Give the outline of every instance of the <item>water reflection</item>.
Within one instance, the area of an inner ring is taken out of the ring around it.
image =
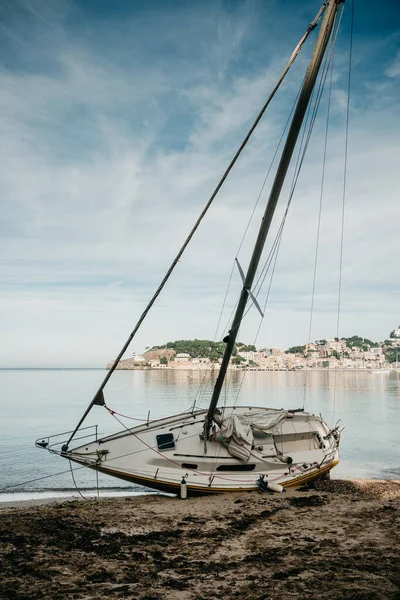
[[[292,408],[303,407],[312,413],[321,413],[330,425],[341,418],[345,426],[341,448],[341,462],[334,476],[390,478],[399,476],[400,450],[398,439],[400,408],[400,373],[383,375],[360,372],[331,372],[327,371],[291,372],[247,372],[231,371],[221,394],[221,404],[234,404]],[[2,411],[0,443],[0,465],[3,487],[39,476],[68,469],[68,463],[35,448],[33,443],[36,438],[73,429],[92,397],[105,373],[96,370],[54,371],[0,371],[0,381],[2,392]],[[150,409],[152,419],[185,410],[195,403],[197,407],[207,407],[216,377],[216,372],[162,370],[142,371],[117,371],[105,390],[106,402],[112,409],[135,418],[146,419]],[[86,424],[99,424],[101,433],[108,433],[121,428],[102,407],[95,407],[90,414]],[[39,487],[57,487],[70,486],[70,475],[42,482]],[[77,475],[81,486],[93,485],[94,475],[84,470]],[[117,480],[101,477],[102,485],[109,486],[121,485]]]

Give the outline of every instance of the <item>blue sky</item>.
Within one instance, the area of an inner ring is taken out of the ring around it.
[[[296,44],[320,6],[320,1],[268,0],[205,1],[99,1],[19,0],[3,2],[0,8],[1,247],[0,366],[102,366],[117,354],[276,80]],[[382,340],[400,323],[399,271],[399,157],[400,5],[393,0],[377,2],[356,0],[340,335],[360,334]],[[307,64],[316,35],[314,31],[253,139],[133,345],[132,351],[182,337],[213,338],[232,262]],[[325,120],[324,108],[316,126],[287,222],[269,303],[257,344],[283,348],[307,341]],[[332,105],[312,339],[335,336],[348,55],[351,3],[347,1],[336,51]],[[257,313],[248,315],[240,337],[251,343],[258,325]],[[262,208],[252,222],[240,259],[245,267]],[[224,318],[226,322],[241,285],[235,273]],[[277,224],[288,194],[285,189],[278,209]]]

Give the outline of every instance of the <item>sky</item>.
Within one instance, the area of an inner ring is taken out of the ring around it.
[[[102,367],[118,353],[282,71],[292,51],[320,7],[320,0],[159,0],[4,0],[0,6],[0,211],[0,367]],[[259,315],[253,307],[242,324],[240,340],[262,346],[285,348],[311,340],[359,334],[374,340],[384,340],[400,322],[399,200],[400,80],[400,6],[397,0],[355,0],[341,295],[337,324],[350,30],[352,4],[347,0],[335,51],[320,234],[311,329],[309,333],[328,96],[326,89],[287,219],[263,321],[257,338]],[[313,32],[233,172],[125,356],[177,339],[220,339],[241,289],[240,275],[234,270],[219,330],[216,330],[233,262],[301,82],[316,38]],[[271,184],[270,175],[239,253],[240,264],[246,268]],[[292,169],[280,200],[264,256],[268,253],[288,199]],[[269,280],[258,298],[264,305]]]

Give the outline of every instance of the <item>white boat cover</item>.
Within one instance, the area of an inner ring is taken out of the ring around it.
[[[247,425],[254,429],[260,430],[266,433],[272,433],[278,424],[289,416],[290,412],[283,410],[276,410],[256,411],[254,410],[238,415],[239,420],[243,425]]]
[[[244,426],[236,415],[232,415],[222,420],[218,434],[218,440],[222,442],[226,445],[228,450],[231,455],[245,461],[249,461],[250,453],[254,440],[250,425]]]
[[[254,439],[252,429],[256,429],[270,434],[282,420],[286,419],[289,414],[285,409],[280,411],[272,410],[270,411],[251,411],[238,415],[230,415],[222,419],[220,426],[220,430],[218,433],[218,439],[226,445],[228,450],[231,455],[244,461],[249,461],[251,450],[254,443]]]

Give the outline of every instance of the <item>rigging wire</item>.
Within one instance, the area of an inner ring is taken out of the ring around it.
[[[293,176],[288,202],[279,228],[270,252],[258,278],[254,287],[254,294],[257,299],[273,260],[273,268],[263,312],[265,314],[266,307],[268,301],[277,259],[282,238],[284,226],[297,184],[299,176],[309,144],[325,85],[330,66],[333,62],[334,52],[343,14],[344,6],[343,6],[334,32],[331,39],[331,51],[327,55],[325,59],[319,83],[314,106],[311,113],[311,103],[307,114]],[[254,344],[256,343],[264,317],[261,317]],[[245,370],[242,379],[236,399],[237,400],[244,381]],[[252,307],[252,302],[243,316],[242,322]],[[310,113],[311,117],[306,136],[307,125]]]
[[[293,103],[273,156],[257,197],[246,227],[236,252],[229,278],[220,312],[219,317],[214,336],[214,343],[217,339],[218,333],[226,303],[236,265],[236,261],[242,247],[255,213],[274,163],[288,127],[300,94],[301,86],[305,77],[304,75],[303,79]],[[229,326],[236,308],[237,301],[234,306],[223,331],[222,337],[224,336]],[[197,403],[197,398],[205,383],[206,375],[204,375],[199,387],[199,392],[195,397],[192,410],[194,411]]]
[[[287,128],[288,128],[292,114],[295,108],[301,90],[302,84],[301,84],[293,104],[280,138],[266,175],[264,179],[254,206],[238,248],[235,259],[233,262],[228,283],[220,312],[218,321],[214,337],[214,341],[216,341],[226,302],[235,269],[235,263],[243,244],[253,218],[263,192],[268,178],[282,142]],[[295,170],[296,171],[300,155],[306,129],[306,125],[305,124],[303,131],[303,137],[301,143],[296,165]],[[229,326],[229,325],[236,308],[237,302],[233,308],[230,316],[224,330],[224,334]],[[253,303],[251,303],[242,319],[244,318],[249,311]],[[200,384],[200,390],[205,382],[205,381],[205,376]],[[272,263],[273,257],[273,247],[270,254]],[[306,124],[309,116],[310,112],[308,108],[307,113]],[[193,410],[195,409],[196,403],[196,397],[193,403]],[[292,184],[293,189],[291,194],[293,195],[295,185]],[[314,88],[311,95],[314,96]],[[319,16],[322,14],[322,7]]]
[[[113,414],[111,415],[132,435],[146,447],[143,450],[130,453],[128,454],[134,454],[140,452],[151,450],[156,454],[160,456],[168,462],[176,466],[182,467],[181,463],[167,456],[146,442],[136,434],[128,427],[117,417]],[[213,479],[218,479],[226,481],[233,481],[237,483],[254,483],[254,479],[248,480],[242,480],[232,479],[228,477],[221,475],[217,474],[213,474]],[[187,467],[184,469],[197,475],[201,475],[209,477],[210,473],[206,473]],[[269,478],[269,481],[275,481],[273,480],[278,479],[282,476],[280,475],[276,478]],[[198,437],[198,432],[192,436],[188,437],[184,439],[189,439],[189,437]],[[293,471],[301,469],[303,467],[299,465]]]
[[[329,67],[329,60],[326,55],[318,88],[317,97],[312,114],[310,123],[307,134],[306,141],[304,141],[307,124],[311,110],[311,103],[307,110],[307,114],[297,158],[287,205],[284,215],[269,254],[253,289],[253,294],[257,299],[267,274],[272,263],[273,257],[282,235],[288,212],[294,193],[313,129],[322,95]],[[251,301],[242,319],[243,320],[252,308],[253,304]],[[336,44],[337,30],[334,43]],[[312,94],[314,96],[314,89]]]
[[[319,204],[315,250],[311,303],[308,336],[308,343],[311,343],[311,338],[313,319],[317,271],[319,250],[321,224],[323,200],[324,195],[327,149],[330,116],[330,112],[332,92],[335,48],[333,48],[333,52],[330,70],[330,81],[328,98],[326,122],[323,158]],[[303,401],[303,410],[305,406],[307,385],[308,373],[308,361],[306,361]]]
[[[226,293],[220,315],[217,327],[217,331],[218,331],[226,301],[227,296],[236,264],[236,259],[237,259],[243,244],[261,197],[267,181],[280,148],[287,130],[298,99],[305,76],[304,75],[303,79],[293,103],[289,114],[270,164],[267,172],[262,184],[253,209],[249,219],[245,230],[239,245],[234,259]],[[230,324],[237,305],[237,301],[233,308],[223,331],[223,336],[224,336]]]
[[[352,20],[351,31],[350,56],[348,87],[347,112],[345,152],[345,163],[343,187],[343,198],[341,242],[340,264],[339,275],[339,296],[338,305],[337,328],[337,333],[339,330],[340,305],[341,295],[342,271],[343,255],[344,225],[344,211],[346,195],[347,171],[348,138],[349,122],[350,87],[351,75],[351,63],[352,51],[353,31],[354,9],[354,1],[353,4]],[[309,133],[304,149],[299,168],[293,184],[287,209],[288,210],[293,194],[308,144],[315,119],[314,117],[310,126]],[[274,258],[272,274],[266,302],[267,302],[274,272],[277,258],[282,237],[283,227],[282,227],[276,241],[275,250],[273,254]],[[64,470],[63,472],[35,479],[19,484],[0,489],[6,489],[49,478],[59,474],[69,472]],[[77,487],[74,475],[74,471],[72,468],[71,461],[69,459],[70,469],[75,486],[81,497],[85,499]],[[87,467],[83,466],[75,469],[78,470]],[[265,275],[262,281],[265,282]],[[258,328],[256,340],[259,332]],[[125,425],[123,426],[130,431]],[[261,189],[260,196],[263,191]],[[286,219],[287,212],[284,218]],[[318,104],[320,99],[319,97]]]
[[[341,300],[342,282],[343,251],[344,239],[345,213],[345,208],[347,185],[347,172],[348,150],[349,126],[350,104],[351,76],[352,62],[353,40],[354,14],[354,8],[355,0],[353,0],[352,7],[351,34],[350,38],[349,61],[348,82],[347,105],[345,140],[344,163],[343,185],[342,196],[342,208],[341,231],[340,254],[339,284],[337,319],[337,334],[339,333]]]
[[[349,49],[349,63],[347,87],[347,107],[345,133],[344,164],[342,198],[341,233],[340,242],[339,280],[338,285],[338,295],[337,318],[336,336],[339,340],[339,337],[341,301],[342,289],[343,252],[344,242],[345,212],[347,185],[347,173],[348,151],[349,128],[350,108],[351,77],[352,69],[353,41],[355,4],[355,0],[353,0],[352,5],[350,36]],[[335,419],[336,397],[336,370],[335,373],[334,397],[333,406],[333,424]]]
[[[237,259],[249,229],[266,184],[285,134],[288,127],[299,96],[301,88],[301,84],[298,91],[283,129],[278,143],[257,197],[244,232],[235,255],[235,259],[233,261],[231,270],[223,301],[220,312],[219,317],[214,336],[214,343],[217,339],[218,333],[226,303],[232,280],[236,265],[236,259]],[[233,308],[223,331],[222,338],[225,334],[230,324],[237,305],[237,300]],[[205,376],[200,384],[200,389],[205,381]],[[196,398],[193,405],[193,410],[195,409],[196,403]]]
[[[274,260],[274,257],[280,245],[284,228],[300,172],[307,149],[310,136],[309,134],[303,147],[303,145],[307,124],[311,110],[311,103],[307,111],[306,119],[300,144],[297,158],[287,205],[280,225],[269,254],[266,260],[254,287],[254,296],[258,298],[265,280],[265,279]],[[250,302],[242,319],[243,320],[250,311],[254,303]],[[309,127],[311,132],[316,118],[313,119]]]
[[[274,260],[273,267],[269,284],[266,298],[263,309],[264,316],[269,298],[271,288],[277,260],[279,252],[281,240],[282,240],[283,228],[284,222],[281,225],[279,238],[276,246],[276,251],[274,255]],[[234,405],[236,406],[244,381],[246,373],[246,369],[245,369],[238,389]],[[259,325],[253,342],[254,347],[256,345],[261,328],[264,318],[263,316],[259,321]]]
[[[211,205],[249,140],[292,65],[296,59],[303,45],[313,29],[314,30],[321,18],[326,6],[325,2],[319,10],[313,22],[310,23],[306,31],[295,48],[282,74],[269,96],[239,148],[227,168],[201,213],[170,266],[165,275],[140,317],[109,371],[77,425],[65,446],[66,451],[69,444],[82,423],[94,405],[103,403],[103,390],[107,383],[140,327],[142,323],[163,289],[190,242]]]
[[[304,140],[308,122],[310,118],[312,103],[313,99],[315,96],[315,88],[313,88],[311,96],[311,100],[309,105],[307,111],[297,157],[290,189],[288,203],[270,253],[267,258],[258,278],[254,286],[253,292],[256,298],[261,290],[264,281],[272,262],[274,253],[281,239],[288,212],[297,183],[298,178],[306,151],[306,147],[304,147]],[[327,56],[326,54],[322,70],[322,75],[320,76],[317,97],[318,98],[321,88],[321,83],[323,80],[323,73],[325,72],[327,61]],[[252,306],[251,302],[244,316],[248,313]],[[308,136],[306,144],[308,145],[309,137],[311,136]],[[316,115],[316,109],[312,115]]]
[[[251,223],[260,200],[266,184],[284,137],[286,131],[288,127],[299,96],[300,94],[301,84],[293,103],[289,114],[273,156],[257,197],[246,227],[236,252],[229,278],[218,321],[214,336],[214,342],[216,341],[219,329],[226,303],[227,298],[231,284],[238,256],[242,247]],[[231,320],[236,309],[237,301],[233,308],[229,318],[225,326],[222,336],[224,336],[229,326]],[[205,376],[200,384],[200,389],[205,381]],[[196,403],[196,398],[193,405],[193,410],[195,409]]]
[[[331,61],[337,38],[343,12],[344,5],[336,27],[336,31],[332,37],[330,57],[326,57],[321,76],[314,106],[312,110],[311,120],[308,128],[307,135],[303,149],[302,146],[307,123],[307,117],[300,146],[298,157],[293,177],[287,205],[284,215],[282,219],[281,226],[275,239],[275,247],[279,238],[282,234],[283,229],[293,197],[300,173],[308,147],[318,111]],[[269,269],[271,262],[270,258],[271,252],[254,287],[254,295],[257,298],[267,275],[263,272]],[[244,316],[246,316],[253,304],[250,304]]]
[[[71,472],[71,465],[70,468],[53,474],[43,476],[29,480],[14,484],[8,486],[0,487],[0,492],[8,491],[12,492],[15,488],[20,487],[48,479],[54,477],[66,474]],[[147,447],[141,450],[138,450],[114,457],[114,459],[118,459],[137,454],[147,451]],[[74,468],[74,472],[83,469],[87,469],[87,465],[83,466],[79,466]],[[107,407],[107,409],[111,415],[118,414]],[[187,436],[186,440],[199,435],[197,434],[191,436]],[[53,452],[59,455],[60,453],[56,451]],[[125,429],[127,429],[130,431],[125,425],[123,425]],[[124,418],[130,418],[124,415],[123,414]]]
[[[332,51],[326,55],[317,91],[314,95],[315,88],[312,93],[316,98],[313,109],[311,110],[312,103],[310,103],[307,113],[302,136],[295,167],[287,206],[282,221],[267,259],[254,287],[254,294],[256,298],[261,290],[266,277],[272,264],[274,265],[264,310],[268,301],[271,285],[281,241],[285,222],[298,180],[315,122],[330,66],[333,62],[333,57],[344,8],[343,6],[336,26],[336,30],[331,37],[330,45]],[[265,186],[284,134],[297,101],[297,96],[296,98],[267,173],[265,177],[249,220],[239,246],[236,257],[239,253]],[[215,335],[216,339],[233,274],[235,262],[232,267],[226,292],[221,310]],[[251,302],[242,319],[243,320],[251,309],[253,304]],[[261,326],[262,318],[257,332],[256,337],[257,340]],[[307,131],[307,124],[310,119],[310,123]],[[227,327],[228,327],[232,316],[231,314]],[[193,411],[196,403],[196,399],[193,405]],[[242,383],[239,388],[240,391]]]
[[[264,315],[265,313],[269,298],[276,266],[277,261],[279,253],[281,241],[282,241],[283,230],[283,226],[281,232],[281,233],[275,254],[274,262],[273,265],[269,284],[263,310]],[[264,319],[260,319],[259,326],[257,330],[254,345],[256,344],[261,328],[263,320]]]

